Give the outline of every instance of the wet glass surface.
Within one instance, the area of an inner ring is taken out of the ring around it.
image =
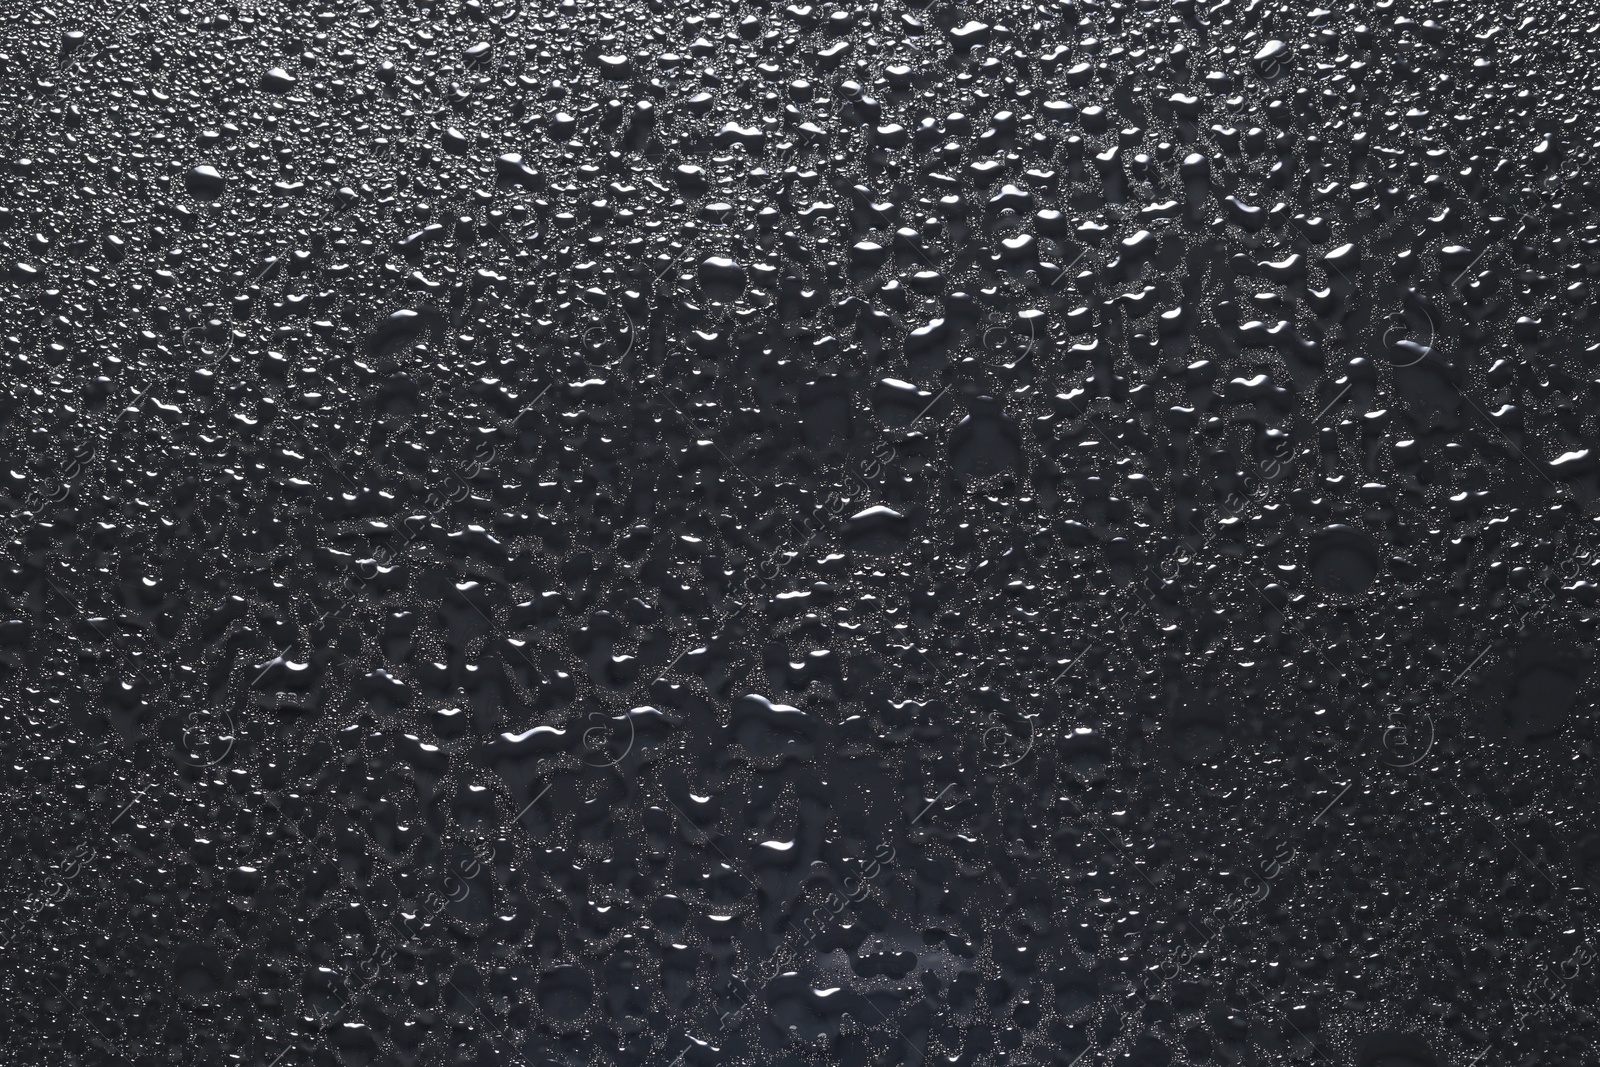
[[[1579,5],[1368,0],[1324,9],[1257,0],[1069,0],[978,9],[938,0],[719,6],[479,0],[99,6],[75,1],[0,10],[0,352],[4,557],[0,564],[0,731],[7,866],[0,878],[0,1061],[26,1065],[1080,1065],[1596,1066],[1595,615],[1600,537],[1596,16]]]

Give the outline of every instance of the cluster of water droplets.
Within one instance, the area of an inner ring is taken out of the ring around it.
[[[1593,777],[1599,229],[1592,24],[1562,5],[1059,0],[990,10],[899,0],[862,4],[252,3],[22,6],[0,17],[0,112],[14,115],[0,186],[0,419],[9,440],[0,634],[9,870],[0,881],[6,1045],[19,1063],[1074,1064],[1595,1062],[1590,901],[1600,870]]]

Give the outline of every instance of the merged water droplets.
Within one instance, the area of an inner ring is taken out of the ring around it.
[[[0,29],[0,109],[14,116],[0,202],[6,515],[0,636],[10,856],[0,907],[7,1042],[18,1062],[465,1063],[1347,1063],[1592,1062],[1593,632],[1596,581],[1594,81],[1581,11],[1383,1],[1307,11],[1265,2],[1064,2],[980,12],[940,2],[709,7],[404,3],[18,10]]]

